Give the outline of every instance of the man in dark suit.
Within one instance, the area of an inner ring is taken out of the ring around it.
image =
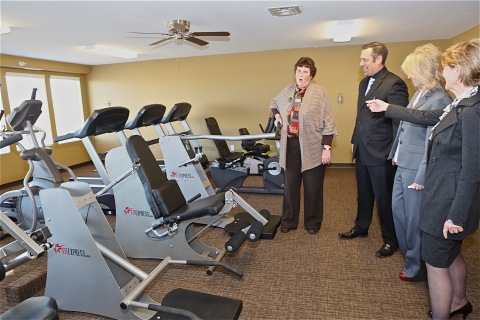
[[[356,122],[351,141],[352,145],[352,156],[356,161],[355,165],[358,194],[358,209],[354,227],[349,231],[338,235],[340,239],[351,239],[361,236],[366,237],[372,220],[375,199],[380,222],[383,244],[381,248],[376,252],[376,256],[380,258],[391,256],[398,248],[392,213],[392,192],[395,169],[390,160],[387,160],[398,126],[398,122],[387,118],[382,114],[372,113],[366,105],[366,101],[372,99],[380,99],[389,103],[406,107],[408,103],[408,91],[405,82],[396,75],[388,71],[384,65],[389,51],[383,43],[373,42],[363,46],[360,58],[360,65],[366,77],[360,81],[357,108]]]

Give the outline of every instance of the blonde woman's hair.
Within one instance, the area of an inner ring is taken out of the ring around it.
[[[411,53],[407,56],[401,66],[402,70],[407,76],[416,78],[419,88],[417,89],[433,91],[443,86],[444,80],[442,76],[441,53],[437,47],[430,43],[418,47]]]
[[[466,42],[460,42],[448,48],[441,56],[441,62],[444,67],[448,65],[449,67],[459,66],[459,80],[466,86],[476,86],[480,85],[480,38],[476,38]]]

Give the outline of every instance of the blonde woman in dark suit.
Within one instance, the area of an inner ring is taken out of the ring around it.
[[[429,138],[428,155],[428,162],[421,208],[420,225],[422,232],[422,257],[427,266],[428,284],[432,309],[428,314],[435,319],[447,319],[457,314],[462,314],[464,319],[472,312],[473,308],[466,296],[466,280],[467,270],[465,261],[461,251],[462,241],[478,229],[480,217],[480,46],[480,39],[475,39],[468,42],[461,42],[450,47],[442,54],[443,76],[446,82],[445,88],[456,96],[453,102],[441,110],[423,111],[402,108],[377,100],[368,101],[368,107],[375,112],[385,111],[385,116],[424,125],[435,125]]]
[[[400,280],[409,282],[426,280],[426,269],[421,257],[421,237],[419,223],[420,207],[426,167],[427,162],[425,148],[428,131],[427,127],[401,121],[388,159],[392,160],[393,165],[397,166],[394,181],[392,196],[392,208],[395,230],[400,249],[406,263],[399,275]],[[441,54],[440,50],[432,44],[426,44],[417,48],[406,57],[401,67],[418,91],[414,94],[407,108],[418,110],[433,110],[443,108],[453,100],[442,86],[442,69],[440,60]]]

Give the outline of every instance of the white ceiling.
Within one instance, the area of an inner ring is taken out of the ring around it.
[[[1,35],[1,53],[27,57],[91,65],[96,65],[148,60],[286,49],[319,47],[339,45],[360,45],[374,40],[388,43],[395,42],[448,39],[480,24],[479,0],[467,1],[174,1],[14,1],[1,0],[1,23],[11,27],[11,34]],[[202,37],[211,44],[203,47],[184,41],[168,41],[153,47],[148,46],[162,36],[132,37],[128,31],[157,32],[167,32],[166,22],[173,19],[190,20],[190,32],[228,31],[232,34],[228,37]],[[364,23],[364,29],[348,43],[335,43],[325,35],[326,24],[332,20],[361,19]],[[139,54],[138,58],[131,60],[104,56],[82,51],[83,46],[96,45],[110,45],[135,51]],[[302,14],[286,17],[273,17],[267,8],[291,6],[298,5]]]

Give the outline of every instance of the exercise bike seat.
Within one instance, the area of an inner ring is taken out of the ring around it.
[[[231,152],[226,141],[224,140],[213,140],[219,154],[219,158],[218,160],[222,162],[229,163],[237,161],[243,162],[245,155],[241,152]],[[214,117],[209,117],[205,119],[207,127],[211,135],[223,135],[216,120]]]
[[[242,147],[247,153],[247,155],[257,156],[267,158],[270,151],[270,146],[266,144],[256,142],[256,140],[242,140]],[[239,134],[242,135],[250,135],[248,129],[244,128],[240,128],[239,130]]]
[[[55,320],[59,319],[57,312],[58,311],[58,307],[56,302],[53,298],[45,296],[38,297],[34,297],[27,299],[8,310],[4,313],[0,315],[0,319],[5,320],[31,319],[46,320]]]
[[[225,197],[224,192],[219,193],[209,197],[197,200],[188,204],[176,180],[168,180],[167,176],[159,167],[154,156],[143,137],[137,135],[133,135],[128,138],[126,142],[126,149],[129,156],[132,161],[139,161],[140,167],[137,172],[140,179],[146,195],[147,201],[155,218],[158,219],[163,218],[166,223],[172,220],[178,221],[208,215],[217,215],[222,209],[225,202]]]
[[[124,128],[130,130],[142,127],[153,126],[161,123],[162,120],[166,111],[166,107],[161,104],[151,104],[143,107],[140,110],[130,122],[126,123]]]

